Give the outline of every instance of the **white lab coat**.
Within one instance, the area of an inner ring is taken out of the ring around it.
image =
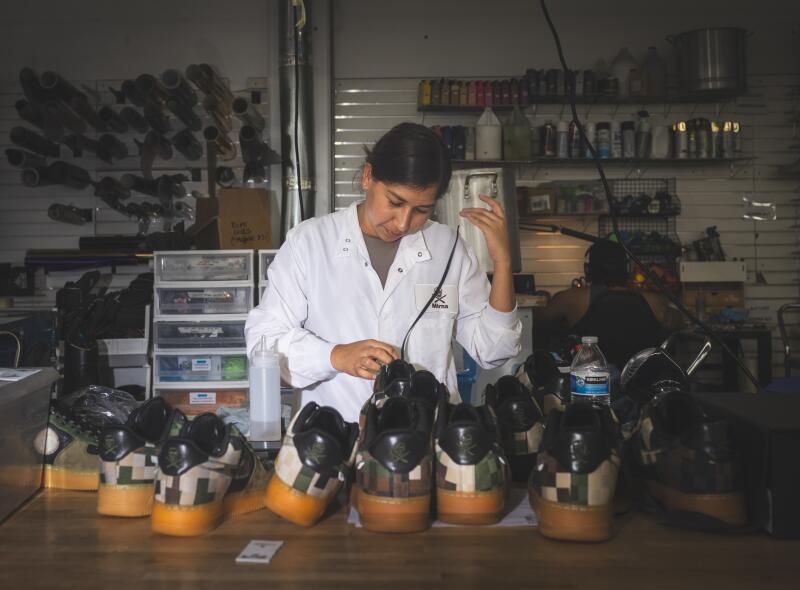
[[[245,328],[248,353],[266,334],[268,346],[280,354],[282,379],[302,391],[302,404],[312,401],[336,408],[347,421],[356,421],[362,404],[372,393],[373,382],[336,371],[330,364],[332,347],[370,338],[400,347],[406,332],[439,283],[455,237],[454,229],[429,220],[420,231],[402,238],[384,288],[371,264],[353,203],[348,209],[306,221],[291,230],[268,270],[269,286],[260,305],[250,312]],[[497,367],[520,352],[521,325],[515,312],[499,312],[488,305],[490,285],[471,248],[460,238],[443,289],[443,296],[431,305],[411,332],[407,345],[407,360],[417,367],[429,370],[450,389],[452,402],[458,400],[456,368],[450,342],[453,335],[482,368]]]

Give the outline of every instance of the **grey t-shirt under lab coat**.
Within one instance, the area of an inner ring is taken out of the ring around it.
[[[401,240],[397,240],[390,242],[386,242],[378,238],[363,234],[365,243],[370,259],[372,266],[380,278],[381,283],[384,288],[387,279],[389,270],[395,258]]]

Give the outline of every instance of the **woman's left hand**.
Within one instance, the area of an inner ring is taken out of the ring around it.
[[[480,229],[484,236],[487,244],[488,253],[495,266],[500,265],[506,265],[511,266],[511,259],[508,229],[505,214],[501,205],[495,200],[485,195],[480,195],[480,199],[489,205],[491,209],[479,208],[466,208],[460,211],[460,216],[467,219]]]

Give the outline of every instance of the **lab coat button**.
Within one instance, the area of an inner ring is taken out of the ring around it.
[[[401,273],[403,272],[403,269],[402,268],[398,268],[398,272]]]
[[[418,252],[418,257],[422,257],[423,253],[422,252]]]

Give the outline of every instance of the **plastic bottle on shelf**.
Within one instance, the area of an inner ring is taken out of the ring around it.
[[[280,372],[278,355],[268,349],[265,334],[251,353],[249,368],[250,393],[249,397],[250,407],[250,428],[249,439],[257,441],[267,441],[280,440],[281,434]]]
[[[527,119],[522,113],[519,105],[515,105],[509,118],[507,125],[503,127],[503,151],[505,160],[515,160],[522,161],[531,159],[531,132],[529,123]]]
[[[629,71],[628,88],[628,92],[629,96],[643,96],[643,91],[642,77],[639,69],[634,68]]]
[[[627,97],[629,93],[629,78],[631,69],[636,68],[636,61],[630,53],[627,48],[622,48],[612,62],[609,69],[609,75],[618,80],[618,96],[623,97]]]
[[[573,360],[570,370],[570,403],[587,403],[610,406],[610,375],[606,360],[598,345],[598,338],[594,336],[584,336],[581,340],[582,346]]]
[[[499,120],[491,109],[487,106],[476,124],[476,158],[479,160],[500,160],[502,157],[502,127]]]
[[[635,125],[633,121],[625,121],[621,123],[622,141],[622,157],[626,159],[633,159],[636,155]]]
[[[668,70],[666,62],[658,55],[655,47],[650,46],[641,67],[643,91],[646,96],[657,97],[666,97],[667,93],[668,77]]]

